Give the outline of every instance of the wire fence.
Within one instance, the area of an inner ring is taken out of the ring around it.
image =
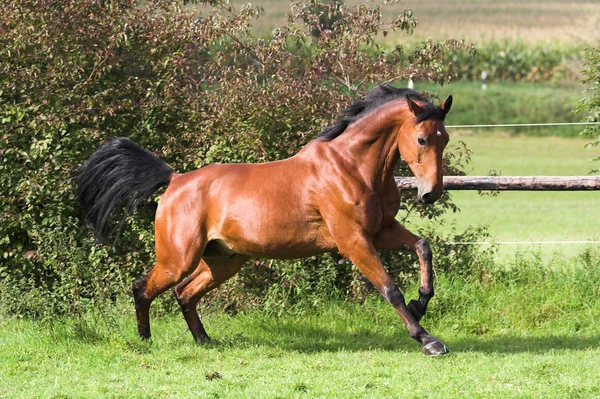
[[[498,124],[482,124],[460,125],[446,125],[445,128],[480,128],[503,127],[526,127],[557,126],[584,125],[600,125],[600,122],[553,122],[549,123],[520,123]]]

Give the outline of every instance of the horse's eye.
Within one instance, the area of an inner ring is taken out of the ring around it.
[[[418,137],[418,144],[423,146],[427,144],[427,140],[423,137]]]

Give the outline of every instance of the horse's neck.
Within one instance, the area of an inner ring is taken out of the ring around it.
[[[399,129],[397,117],[398,113],[387,110],[377,110],[352,124],[342,136],[346,136],[332,142],[339,146],[338,150],[347,154],[348,158],[353,160],[357,169],[365,180],[375,185],[385,186],[389,179],[393,179],[395,165],[400,158],[397,142],[397,136]]]

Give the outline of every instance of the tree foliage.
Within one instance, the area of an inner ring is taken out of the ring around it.
[[[179,172],[188,171],[212,162],[260,162],[289,157],[337,117],[339,110],[374,84],[411,77],[443,82],[450,78],[441,55],[449,49],[461,46],[460,42],[428,43],[407,55],[401,45],[388,52],[377,44],[376,36],[391,30],[411,32],[417,22],[408,11],[389,21],[382,20],[382,6],[361,5],[350,8],[336,1],[326,5],[314,0],[293,3],[286,24],[274,30],[270,38],[255,37],[251,30],[253,21],[260,17],[260,9],[245,4],[238,9],[221,0],[197,2],[194,8],[170,1],[149,1],[139,5],[133,0],[21,0],[0,3],[0,234],[0,305],[4,310],[22,314],[73,312],[99,300],[114,299],[126,294],[133,277],[147,271],[153,264],[152,208],[129,220],[114,245],[97,246],[81,221],[72,180],[79,165],[109,136],[127,136],[159,156]],[[439,207],[417,210],[432,218],[453,205],[443,201]],[[337,15],[330,25],[322,25],[323,12]],[[344,285],[348,276],[333,277],[328,280]],[[281,264],[282,270],[295,270],[295,263]],[[239,278],[252,280],[248,273]]]
[[[583,82],[590,85],[586,91],[584,96],[579,103],[575,111],[583,111],[587,113],[586,122],[600,122],[600,48],[589,48],[586,53],[586,64],[587,69],[583,71],[584,77]],[[588,125],[581,134],[588,136],[593,140],[589,145],[596,146],[600,144],[600,125]],[[600,161],[600,158],[596,158],[595,161]],[[598,173],[599,169],[592,171]]]

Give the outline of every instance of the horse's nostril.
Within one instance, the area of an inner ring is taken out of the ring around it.
[[[426,193],[422,195],[422,201],[426,203],[431,203],[432,201],[432,197],[431,193]]]

